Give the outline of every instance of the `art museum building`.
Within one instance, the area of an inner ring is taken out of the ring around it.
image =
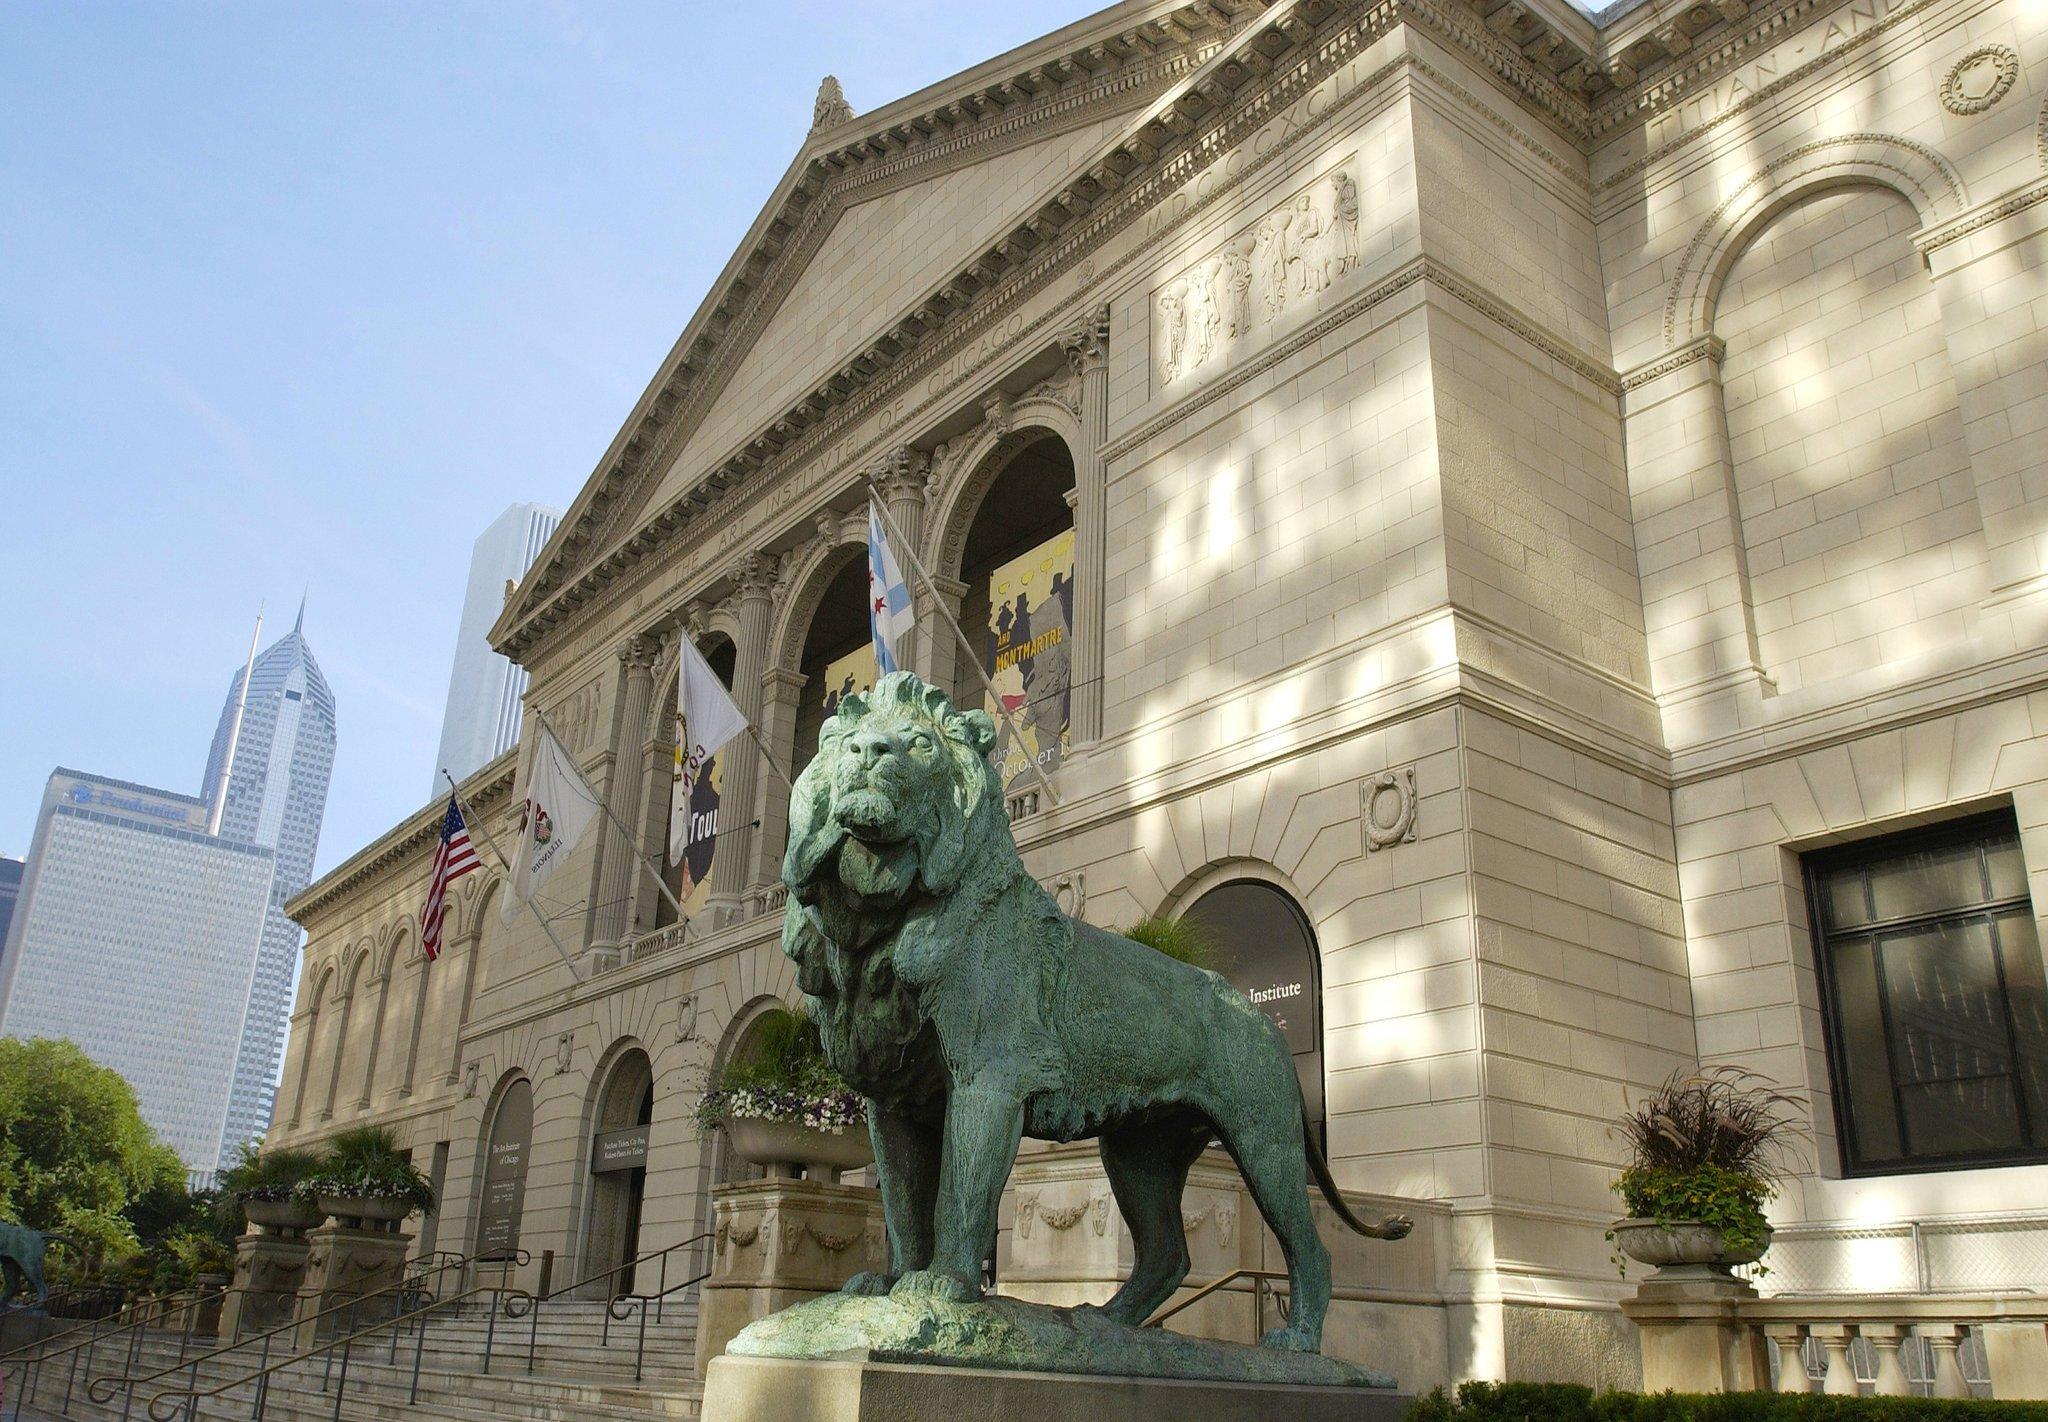
[[[356,1122],[390,1123],[444,1191],[415,1248],[528,1254],[518,1279],[576,1280],[689,1240],[667,1278],[770,1243],[829,1274],[837,1235],[720,1233],[719,1190],[758,1173],[692,1120],[704,1084],[797,989],[779,945],[787,788],[744,739],[721,752],[691,812],[717,839],[667,865],[678,648],[693,639],[784,767],[801,770],[829,708],[875,675],[866,613],[869,486],[923,568],[910,664],[970,706],[1001,702],[1007,805],[1024,862],[1069,913],[1106,927],[1192,914],[1220,935],[1224,974],[1282,1022],[1336,1178],[1359,1207],[1416,1219],[1404,1242],[1359,1241],[1323,1215],[1338,1267],[1327,1349],[1389,1368],[1409,1388],[1463,1375],[1634,1383],[1642,1365],[1610,1244],[1620,1111],[1677,1071],[1731,1063],[1798,1094],[1810,1134],[1777,1202],[1767,1295],[1934,1297],[2042,1287],[2048,1268],[2048,1004],[2034,897],[2048,901],[2048,10],[2021,0],[1660,0],[1590,16],[1562,0],[1130,0],[915,94],[857,114],[827,83],[813,129],[491,632],[531,677],[521,742],[463,783],[486,831],[510,844],[543,719],[614,812],[551,881],[545,909],[580,982],[530,910],[507,915],[496,869],[459,881],[438,961],[422,958],[417,922],[445,803],[424,805],[291,902],[309,935],[271,1142],[313,1142]],[[1108,1297],[1132,1256],[1092,1144],[1027,1149],[1003,1203],[997,1287],[1055,1303]],[[1222,1155],[1198,1165],[1184,1204],[1195,1287],[1276,1254]],[[680,922],[642,862],[661,863],[690,917]]]

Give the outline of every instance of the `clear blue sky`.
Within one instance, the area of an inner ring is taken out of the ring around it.
[[[421,803],[432,766],[469,545],[508,502],[569,503],[803,139],[820,76],[835,72],[856,110],[871,109],[1100,8],[1089,0],[867,0],[864,4],[478,0],[404,4],[7,1],[0,9],[0,576],[0,853],[26,853],[43,782],[57,764],[195,792],[219,709],[261,600],[280,634],[304,589],[308,638],[338,697],[341,739],[318,864],[330,868]]]

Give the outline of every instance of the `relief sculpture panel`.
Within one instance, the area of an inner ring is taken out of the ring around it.
[[[1360,266],[1360,206],[1354,159],[1348,159],[1294,194],[1156,290],[1153,301],[1153,355],[1157,389],[1192,379],[1234,349],[1247,346],[1289,316],[1316,307],[1318,296]]]

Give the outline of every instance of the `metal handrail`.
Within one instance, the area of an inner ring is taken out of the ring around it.
[[[322,1320],[345,1310],[358,1310],[365,1301],[395,1294],[404,1297],[408,1292],[417,1297],[433,1298],[420,1284],[426,1271],[409,1272],[396,1284],[346,1301],[302,1318],[295,1318],[261,1333],[243,1336],[238,1328],[236,1337],[226,1345],[187,1362],[182,1346],[179,1362],[141,1377],[105,1375],[89,1377],[86,1389],[88,1397],[104,1406],[123,1385],[138,1387],[187,1368],[209,1362],[241,1348],[261,1344],[267,1356],[270,1337]],[[457,1262],[462,1266],[475,1262],[476,1255]],[[98,1390],[103,1383],[105,1387],[104,1395]]]
[[[384,1329],[392,1329],[392,1360],[396,1357],[398,1327],[410,1323],[415,1325],[416,1348],[407,1405],[416,1405],[428,1316],[485,1293],[504,1294],[502,1286],[495,1284],[479,1284],[463,1292],[390,1317],[316,1344],[286,1358],[208,1388],[197,1387],[197,1359],[190,1366],[194,1384],[186,1388],[165,1388],[151,1394],[146,1411],[153,1422],[169,1422],[180,1405],[189,1416],[195,1416],[198,1403],[250,1382],[259,1384],[253,1415],[260,1418],[267,1404],[268,1380],[272,1375],[315,1356],[327,1353],[331,1368],[333,1351],[342,1349],[341,1373],[335,1388],[334,1417],[339,1420],[354,1343]],[[490,1312],[492,1327],[487,1334],[482,1372],[488,1376],[498,1305],[495,1301]],[[386,1289],[363,1299],[391,1292]],[[361,1298],[344,1307],[360,1305]],[[323,1377],[322,1390],[326,1389],[327,1379]]]
[[[1290,1276],[1284,1271],[1244,1268],[1238,1268],[1222,1275],[1199,1288],[1188,1297],[1155,1314],[1140,1326],[1150,1328],[1162,1327],[1166,1320],[1241,1279],[1253,1280],[1254,1320],[1253,1334],[1255,1340],[1263,1331],[1265,1296],[1272,1293],[1283,1322],[1291,1312],[1285,1297],[1271,1287],[1271,1281],[1285,1280]]]
[[[536,1370],[537,1335],[541,1305],[603,1279],[615,1277],[657,1258],[662,1262],[660,1276],[663,1295],[667,1292],[666,1283],[667,1256],[678,1250],[711,1238],[711,1232],[705,1232],[658,1250],[648,1252],[541,1295],[524,1290],[513,1290],[501,1305],[507,1317],[514,1320],[531,1315],[527,1368],[529,1374]],[[604,1342],[608,1344],[610,1309],[607,1299],[607,1316],[604,1328]]]
[[[609,1341],[609,1323],[614,1320],[623,1322],[636,1311],[640,1314],[636,1347],[634,1383],[642,1382],[648,1304],[653,1303],[658,1310],[661,1302],[668,1294],[683,1291],[708,1279],[713,1271],[707,1271],[679,1284],[664,1287],[652,1294],[622,1293],[613,1296],[607,1303],[603,1339],[605,1346]],[[626,1307],[626,1313],[618,1312],[623,1303]]]
[[[76,1381],[79,1353],[84,1352],[89,1392],[93,1350],[125,1333],[131,1334],[127,1366],[132,1368],[142,1334],[176,1307],[186,1309],[185,1327],[180,1336],[180,1357],[182,1361],[190,1345],[194,1322],[204,1305],[238,1291],[229,1285],[208,1295],[182,1300],[173,1295],[135,1301],[142,1311],[124,1323],[117,1315],[110,1319],[95,1320],[90,1327],[96,1330],[111,1320],[113,1326],[55,1351],[42,1351],[30,1357],[18,1357],[20,1350],[0,1360],[0,1373],[11,1367],[20,1367],[22,1375],[15,1412],[17,1422],[27,1401],[33,1398],[44,1365],[69,1356],[73,1360],[67,1371],[64,1407],[68,1410]],[[45,1345],[75,1335],[79,1330],[68,1330],[63,1334],[40,1341]]]
[[[31,1341],[5,1353],[0,1353],[0,1365],[5,1365],[19,1359],[25,1354],[38,1350],[63,1339],[93,1329],[106,1322],[106,1316],[96,1319],[88,1320],[62,1332]],[[122,1292],[118,1285],[106,1286]]]

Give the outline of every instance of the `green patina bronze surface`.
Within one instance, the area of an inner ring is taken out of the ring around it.
[[[43,1271],[47,1243],[53,1239],[70,1244],[64,1237],[13,1223],[0,1221],[0,1306],[24,1290],[32,1296],[27,1307],[40,1307],[50,1294]]]
[[[1058,1141],[1098,1138],[1105,1171],[1134,1241],[1134,1271],[1100,1313],[1063,1315],[1065,1335],[1091,1337],[1089,1369],[1123,1346],[1188,1363],[1187,1349],[1227,1345],[1128,1341],[1133,1329],[1175,1293],[1189,1267],[1180,1203],[1189,1168],[1211,1138],[1228,1148],[1288,1261],[1291,1318],[1262,1341],[1274,1349],[1317,1353],[1330,1291],[1330,1258],[1314,1227],[1307,1194],[1311,1171],[1338,1215],[1363,1234],[1399,1238],[1408,1221],[1366,1225],[1351,1216],[1304,1131],[1302,1102],[1288,1049],[1276,1026],[1218,976],[1065,916],[1021,864],[988,753],[996,732],[986,713],[955,710],[945,695],[910,673],[891,674],[869,694],[847,696],[821,731],[818,755],[795,783],[783,877],[789,891],[782,942],[819,1024],[830,1063],[866,1097],[890,1245],[890,1272],[855,1276],[849,1294],[892,1296],[896,1311],[834,1313],[818,1334],[901,1317],[921,1299],[959,1305],[981,1298],[981,1262],[992,1253],[999,1199],[1022,1136]],[[973,1356],[985,1329],[1016,1338],[1021,1305],[948,1313],[928,1359]],[[802,1328],[770,1319],[756,1326],[795,1341],[822,1313],[805,1313]],[[1064,1367],[1041,1354],[1008,1366]]]
[[[936,1364],[1008,1370],[1319,1386],[1393,1388],[1391,1377],[1316,1354],[1191,1338],[1162,1329],[1133,1328],[1094,1308],[1062,1309],[1002,1297],[961,1304],[930,1296],[857,1296],[842,1294],[800,1304],[753,1323],[728,1346],[727,1352],[743,1356],[807,1359],[860,1359],[888,1363]]]

